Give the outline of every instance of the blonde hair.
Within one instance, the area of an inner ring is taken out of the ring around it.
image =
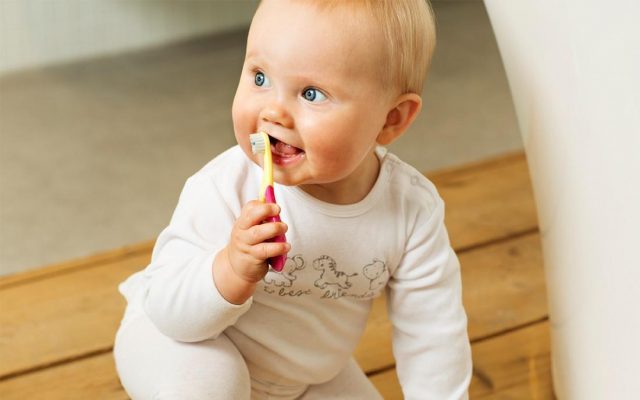
[[[434,13],[428,0],[308,0],[322,9],[331,9],[347,6],[354,10],[366,10],[382,30],[385,41],[386,49],[385,65],[383,65],[384,76],[403,93],[413,92],[420,95],[429,69],[436,42],[436,26]]]

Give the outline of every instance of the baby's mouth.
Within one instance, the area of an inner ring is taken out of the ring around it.
[[[281,141],[271,136],[270,135],[271,150],[273,155],[283,159],[293,158],[305,152],[301,149]]]

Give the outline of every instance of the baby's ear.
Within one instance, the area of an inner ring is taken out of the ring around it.
[[[421,110],[422,104],[422,99],[417,93],[406,93],[399,96],[394,103],[394,107],[390,109],[387,115],[385,124],[382,129],[377,138],[377,143],[383,145],[388,145],[402,135],[415,119]]]

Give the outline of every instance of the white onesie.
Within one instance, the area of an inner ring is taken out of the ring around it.
[[[292,246],[283,273],[269,272],[259,284],[252,298],[242,305],[229,304],[217,291],[210,272],[214,257],[228,242],[231,229],[244,204],[257,198],[262,169],[247,158],[239,147],[235,146],[214,159],[187,181],[169,226],[160,234],[153,252],[151,264],[122,283],[119,288],[131,307],[142,309],[160,332],[178,341],[195,342],[217,337],[224,331],[247,361],[287,379],[308,384],[324,382],[335,376],[348,361],[364,330],[373,299],[387,289],[390,318],[393,325],[393,350],[405,398],[464,398],[471,378],[471,362],[466,316],[462,305],[459,262],[450,245],[444,222],[444,204],[433,184],[420,173],[381,147],[375,151],[381,162],[380,173],[374,187],[362,201],[349,205],[334,205],[317,200],[299,188],[275,185],[276,198],[282,209],[281,218],[288,226],[287,238]]]

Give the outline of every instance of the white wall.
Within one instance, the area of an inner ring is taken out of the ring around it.
[[[0,74],[21,69],[68,61],[172,42],[194,36],[248,26],[257,4],[257,0],[0,0]]]

